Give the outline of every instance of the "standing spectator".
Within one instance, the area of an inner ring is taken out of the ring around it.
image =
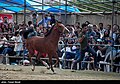
[[[107,24],[106,30],[107,29],[109,33],[109,34],[110,38],[112,34],[112,28],[110,24]]]
[[[38,22],[38,26],[41,25],[43,26],[46,31],[47,32],[48,32],[50,23],[51,18],[47,15],[49,14],[45,14],[43,19]]]
[[[85,24],[89,25],[91,23],[89,21],[85,21]]]
[[[4,26],[4,30],[5,28],[4,32],[7,32],[8,30],[8,18],[6,17],[3,18],[3,23],[2,23]]]
[[[97,25],[93,25],[93,31],[95,34],[95,40],[99,39],[100,37],[100,35]]]
[[[32,22],[32,21],[28,21],[28,28],[33,28],[34,30],[34,26]],[[27,28],[27,30],[28,30],[28,29]]]
[[[97,60],[97,55],[94,49],[92,49],[88,43],[88,38],[87,34],[88,28],[87,29],[88,25],[84,23],[82,25],[82,31],[79,35],[78,39],[81,45],[81,56],[80,61],[82,61],[85,55],[85,52],[87,52],[91,53],[94,58],[94,63],[95,69],[98,69]],[[84,69],[84,68],[85,67],[81,68]]]
[[[18,30],[19,28],[19,26],[17,22],[14,22],[14,26],[12,32],[14,32]]]
[[[21,51],[23,50],[23,42],[22,44],[23,40],[22,42],[22,37],[19,32],[15,32],[15,37],[14,38],[10,38],[15,41],[15,45],[14,50],[16,52],[16,56],[19,56]]]
[[[118,32],[117,37],[115,41],[115,45],[120,45],[120,28],[119,30],[119,34]],[[116,50],[120,50],[120,46],[115,46]]]
[[[8,33],[12,33],[13,31],[13,25],[14,24],[10,23],[8,25]]]
[[[79,34],[78,30],[80,29],[80,22],[76,22],[75,25],[74,29],[75,27],[75,33],[78,38],[78,32]]]
[[[99,23],[99,27],[100,31],[99,31],[101,36],[100,37],[101,39],[104,35],[105,28],[103,28],[103,23]]]
[[[35,13],[33,13],[32,18],[32,22],[34,26],[34,27],[36,31],[37,25],[37,14]]]
[[[51,17],[50,24],[51,26],[55,24],[56,22],[55,16],[52,14],[49,16]]]
[[[119,29],[119,25],[115,24],[114,23],[113,28],[112,35],[111,35],[114,41],[116,41],[117,36],[117,32]]]
[[[95,32],[93,30],[93,26],[94,25],[90,24],[88,26],[88,32],[87,30],[88,37],[92,37],[91,36],[95,37]]]

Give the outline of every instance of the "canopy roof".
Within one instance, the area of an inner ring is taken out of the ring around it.
[[[102,13],[108,12],[112,12],[113,10],[119,12],[120,12],[120,0],[76,0],[76,2],[70,1],[71,0],[67,1],[71,4],[73,4],[82,12],[91,12],[89,13],[96,12],[104,12]]]
[[[20,12],[24,10],[25,8],[26,7],[27,10],[34,11],[44,12],[42,11],[47,12],[56,12],[54,13],[61,12],[66,12],[64,11],[71,12],[79,12],[77,13],[81,12],[76,8],[71,6],[64,6],[66,5],[60,6],[54,6],[46,5],[44,4],[43,6],[41,2],[33,0],[26,0],[26,2],[25,2],[23,1],[25,0],[0,0],[0,10],[4,9],[15,12]],[[25,3],[26,3],[26,6],[25,7]]]
[[[62,12],[62,13],[66,11],[69,12],[77,12],[75,13],[87,12],[91,13],[96,12],[104,12],[102,13],[108,12],[112,12],[113,10],[113,3],[114,5],[114,11],[120,12],[120,0],[0,0],[0,10],[4,9],[9,10],[15,12],[20,12],[24,10],[25,9],[32,11],[47,12],[56,12],[54,13]],[[25,3],[26,1],[26,6],[24,5]]]
[[[24,0],[0,0],[0,8],[1,10],[4,9],[15,12],[19,12],[24,10]],[[36,10],[32,7],[31,6],[27,1],[26,3],[26,9],[29,10],[33,11]]]
[[[56,13],[61,12],[62,13],[66,11],[69,12],[74,12],[79,13],[80,11],[76,8],[69,6],[51,6],[53,7],[49,6],[40,6],[38,7],[33,7],[38,9],[37,10],[35,10],[41,12],[42,10],[46,12],[55,12]]]

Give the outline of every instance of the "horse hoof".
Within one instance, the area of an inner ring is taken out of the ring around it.
[[[54,71],[53,74],[56,74]]]
[[[34,69],[31,70],[34,71]]]
[[[77,72],[74,70],[70,71],[73,72]]]
[[[50,68],[51,67],[47,67],[48,71]]]
[[[52,67],[55,67],[55,65],[52,65]]]

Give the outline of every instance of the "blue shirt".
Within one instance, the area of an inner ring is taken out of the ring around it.
[[[38,22],[38,26],[39,25],[43,24],[43,27],[48,28],[48,22],[50,22],[51,18],[49,17],[47,17],[47,19],[44,18]]]

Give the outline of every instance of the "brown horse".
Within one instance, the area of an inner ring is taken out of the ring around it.
[[[50,65],[49,68],[54,72],[53,66],[52,63],[52,56],[53,56],[57,59],[55,64],[54,65],[54,66],[58,64],[60,61],[57,53],[58,43],[61,33],[63,33],[65,29],[69,31],[62,23],[58,22],[56,22],[56,23],[52,28],[50,33],[44,37],[36,36],[34,36],[30,38],[26,38],[26,48],[28,49],[29,53],[30,62],[32,63],[32,58],[30,57],[34,56],[34,50],[38,51],[39,55],[37,55],[37,59],[43,63],[44,65],[48,66],[45,62],[40,60],[40,54],[45,53],[49,54],[48,55]],[[33,72],[35,68],[35,65],[33,65],[33,70],[32,68]]]

